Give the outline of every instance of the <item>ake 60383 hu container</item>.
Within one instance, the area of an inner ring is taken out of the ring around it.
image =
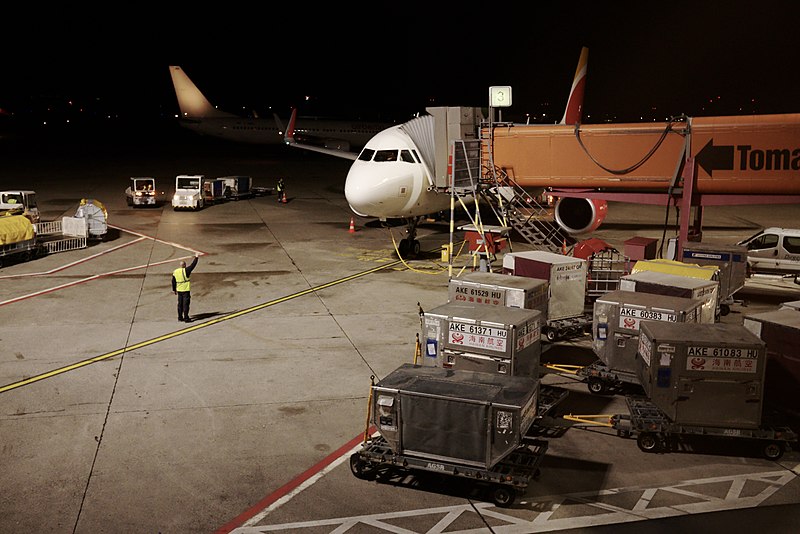
[[[443,461],[490,469],[522,444],[522,440],[537,415],[538,379],[523,377],[511,377],[487,373],[427,367],[404,364],[372,387],[372,422],[395,453],[436,461]]]
[[[744,316],[743,325],[766,343],[767,364],[765,378],[765,400],[781,409],[800,415],[800,314],[796,309],[783,308],[778,310]]]
[[[607,293],[596,300],[594,306],[592,347],[599,359],[612,370],[636,372],[637,368],[635,359],[638,348],[640,325],[645,321],[661,321],[673,323],[698,323],[702,301],[694,299],[618,290]]]
[[[424,313],[421,321],[423,330],[421,338],[424,344],[424,365],[487,372],[515,376],[529,376],[538,377],[541,351],[540,331],[541,327],[541,311],[528,309],[449,302]]]
[[[548,292],[548,282],[544,280],[507,274],[473,271],[449,280],[448,293],[448,301],[472,304],[494,305],[539,310],[545,317],[547,312]]]
[[[672,422],[687,425],[739,428],[758,428],[761,423],[766,356],[765,343],[742,325],[723,323],[686,325],[675,323],[646,321],[641,324],[638,355],[640,383],[650,399]]]
[[[715,280],[705,280],[697,278],[653,271],[641,271],[621,277],[620,284],[621,290],[698,299],[702,301],[702,310],[699,322],[704,323],[712,323],[716,321],[719,304],[719,283]]]

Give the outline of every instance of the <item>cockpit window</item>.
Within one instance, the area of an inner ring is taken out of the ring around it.
[[[413,155],[417,163],[421,163],[421,160],[419,156],[416,151],[417,150],[412,150]]]
[[[358,158],[358,160],[365,161],[369,161],[373,158],[372,157],[375,152],[374,150],[368,148],[364,148]]]
[[[412,156],[410,151],[406,149],[402,149],[400,153],[401,161],[405,162],[414,163],[415,163],[413,156]]]
[[[376,152],[374,157],[374,161],[379,162],[386,162],[397,161],[397,156],[398,150],[380,150]]]

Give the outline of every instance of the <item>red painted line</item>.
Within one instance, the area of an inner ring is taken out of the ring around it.
[[[224,525],[215,530],[213,534],[228,534],[233,530],[241,526],[248,520],[253,517],[278,500],[288,494],[309,479],[324,469],[354,447],[365,438],[363,432],[345,444],[325,458],[278,489],[264,498],[247,510]],[[368,431],[368,435],[374,434],[375,428],[371,427]]]

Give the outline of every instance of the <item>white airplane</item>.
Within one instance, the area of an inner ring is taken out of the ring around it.
[[[434,174],[435,164],[434,129],[434,117],[430,115],[421,116],[399,125],[390,127],[378,133],[368,141],[359,154],[305,145],[294,138],[296,111],[293,111],[284,138],[287,145],[354,160],[346,178],[344,190],[346,199],[352,211],[362,217],[375,217],[384,221],[390,219],[404,219],[407,225],[407,237],[401,240],[398,247],[401,257],[408,253],[415,255],[419,253],[420,244],[416,237],[416,228],[421,218],[450,209],[450,192],[435,186]],[[588,49],[583,47],[561,124],[576,124],[581,118],[588,54]]]
[[[242,117],[232,113],[222,111],[214,107],[179,66],[170,66],[169,69],[180,110],[179,122],[184,127],[200,134],[226,139],[231,141],[258,144],[279,144],[283,142],[283,133],[280,119],[276,115],[271,119]],[[374,135],[391,125],[387,123],[321,119],[302,117],[297,120],[295,128],[298,139],[305,143],[326,148],[349,151],[359,149]]]

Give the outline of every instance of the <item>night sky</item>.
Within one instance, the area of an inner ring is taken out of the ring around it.
[[[507,119],[552,122],[560,119],[582,45],[590,48],[584,122],[658,120],[684,113],[692,116],[798,112],[800,1],[649,1],[543,2],[484,3],[480,8],[464,7],[462,2],[370,2],[326,2],[323,8],[301,2],[250,4],[193,5],[180,11],[138,4],[108,4],[107,12],[37,7],[37,12],[19,12],[4,18],[1,107],[18,115],[39,113],[43,102],[52,107],[73,106],[87,113],[127,118],[170,117],[177,111],[167,66],[180,65],[212,102],[227,111],[264,113],[273,108],[281,113],[297,104],[303,112],[337,116],[402,120],[430,105],[486,106],[490,85],[511,85],[514,105],[504,112]]]

